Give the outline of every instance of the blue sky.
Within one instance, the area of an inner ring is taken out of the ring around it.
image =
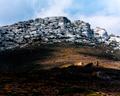
[[[120,4],[120,0],[0,0],[0,25],[12,24],[16,22],[30,19],[39,17],[56,16],[66,16],[72,20],[79,19],[79,20],[83,20],[90,23],[92,28],[96,27],[100,27],[104,28],[110,33],[114,33],[118,35],[120,35]]]

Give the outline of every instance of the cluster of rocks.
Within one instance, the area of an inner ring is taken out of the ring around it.
[[[80,20],[75,20],[77,21],[72,22],[68,19],[65,17],[61,17],[62,16],[58,17],[54,17],[38,18],[34,20],[30,20],[16,23],[12,25],[9,25],[0,27],[0,51],[11,50],[11,49],[22,48],[27,46],[35,42],[39,42],[39,44],[44,44],[42,43],[50,44],[63,42],[80,43],[85,43],[93,45],[98,43],[108,41],[109,37],[105,29],[99,28],[94,29],[94,30],[90,28],[90,24]]]

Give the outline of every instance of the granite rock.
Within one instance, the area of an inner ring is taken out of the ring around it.
[[[95,29],[91,29],[90,24],[80,20],[78,20],[71,22],[68,18],[60,16],[58,17],[51,17],[41,18],[37,18],[33,20],[24,21],[20,22],[10,25],[0,27],[0,52],[2,51],[14,49],[18,48],[22,48],[23,45],[24,47],[24,48],[31,44],[33,44],[36,42],[42,44],[51,44],[63,42],[79,43],[86,44],[86,43],[90,45],[100,43],[107,42],[107,45],[110,41],[111,43],[111,38],[109,41],[109,36],[106,30],[98,27]]]

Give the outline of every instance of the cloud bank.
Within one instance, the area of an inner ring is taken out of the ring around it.
[[[0,0],[0,25],[10,24],[21,20],[26,20],[32,18],[40,17],[57,16],[66,16],[71,19],[73,20],[76,19],[83,20],[90,23],[91,24],[93,28],[99,26],[106,29],[109,33],[113,33],[119,35],[120,35],[120,26],[119,28],[120,22],[120,8],[119,3],[120,5],[120,0],[13,0],[12,2],[9,0]]]
[[[57,0],[48,0],[48,6],[44,8],[41,8],[40,12],[37,12],[36,16],[34,17],[38,16],[36,17],[42,17],[55,16],[68,16],[70,15],[66,12],[65,11],[65,10],[70,8],[71,5],[72,7],[72,1],[74,0],[59,0],[61,1]]]

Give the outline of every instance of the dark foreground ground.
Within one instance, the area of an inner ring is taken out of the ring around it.
[[[94,48],[84,47],[82,46],[78,48],[71,46],[44,46],[40,48],[27,49],[26,51],[20,50],[20,52],[10,53],[6,55],[1,55],[0,53],[0,96],[120,96],[120,61],[116,61],[106,57],[107,55],[103,54],[103,52],[98,49]]]
[[[82,67],[80,66],[71,66],[64,68],[55,68],[47,70],[42,70],[34,72],[28,73],[12,74],[8,73],[4,74],[0,74],[0,96],[120,96],[120,71],[118,70],[109,69],[93,66],[92,64],[88,64],[88,65]]]

